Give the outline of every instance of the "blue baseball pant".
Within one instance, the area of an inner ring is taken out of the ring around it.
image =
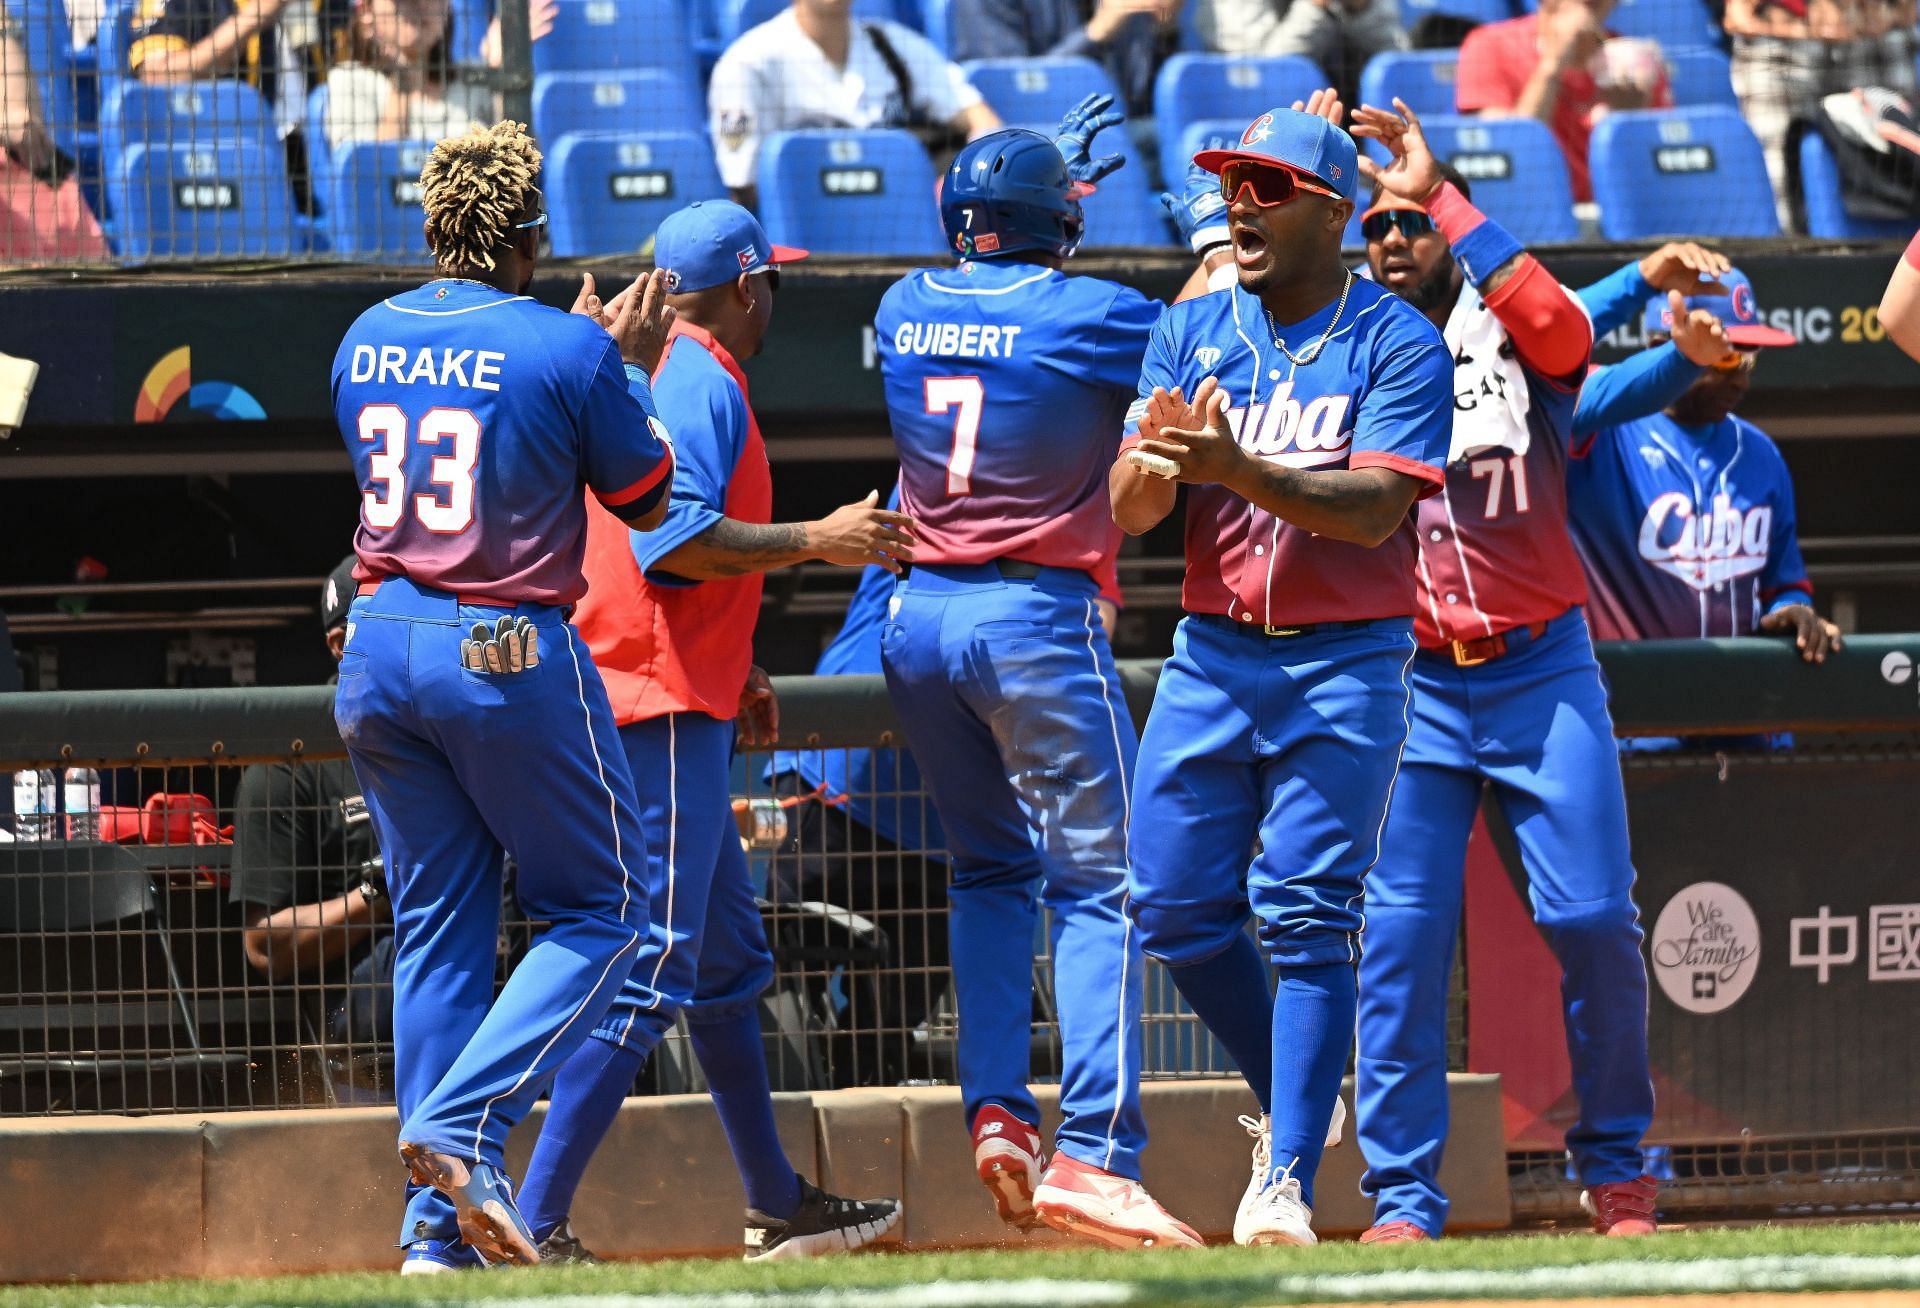
[[[680,712],[624,726],[618,732],[634,776],[644,828],[653,841],[646,867],[652,919],[665,935],[659,949],[647,948],[593,1035],[617,1045],[652,1051],[683,1009],[689,1023],[726,1021],[753,1010],[775,972],[730,800],[729,768],[737,724],[697,712]]]
[[[1085,573],[1048,568],[1033,580],[1004,578],[996,565],[920,565],[897,587],[881,640],[888,686],[952,851],[950,941],[959,1016],[959,1066],[967,1119],[991,1103],[1033,1123],[1040,1117],[1029,1087],[1032,956],[1040,889],[1050,910],[1055,992],[1063,1045],[1062,1122],[1055,1146],[1081,1161],[1137,1180],[1147,1131],[1138,1100],[1143,961],[1126,912],[1128,803],[1137,742],[1097,608],[1095,584]]]
[[[1415,648],[1409,618],[1383,619],[1358,626],[1279,638],[1196,614],[1181,622],[1143,733],[1137,776],[1131,907],[1147,954],[1171,966],[1176,984],[1192,984],[1198,965],[1236,946],[1251,910],[1263,953],[1281,969],[1281,984],[1273,999],[1272,1068],[1241,1068],[1247,1078],[1272,1077],[1272,1143],[1275,1168],[1299,1179],[1308,1202],[1351,1037],[1351,1021],[1327,1020],[1351,1009],[1366,875],[1377,857],[1408,724],[1407,669]],[[1269,1002],[1263,988],[1225,1002],[1264,1007]],[[1220,995],[1191,999],[1202,1012],[1220,1008]]]
[[[1566,1137],[1579,1174],[1589,1184],[1633,1179],[1643,1171],[1640,1144],[1654,1108],[1647,1042],[1647,987],[1621,778],[1604,688],[1583,614],[1577,607],[1552,622],[1537,640],[1515,632],[1507,656],[1474,667],[1458,668],[1450,656],[1423,653],[1413,662],[1414,720],[1381,859],[1370,876],[1358,1028],[1357,1134],[1369,1167],[1361,1188],[1375,1199],[1377,1224],[1404,1219],[1438,1236],[1449,1204],[1436,1179],[1448,1126],[1446,1075],[1446,995],[1462,910],[1465,848],[1485,783],[1512,824],[1528,879],[1534,915],[1561,964],[1567,1038],[1581,1115]]]
[[[455,596],[392,577],[354,603],[334,711],[381,842],[395,922],[393,995],[400,1138],[472,1161],[501,1165],[506,1137],[613,1001],[649,928],[643,869],[646,853],[630,777],[601,682],[582,643],[554,607],[462,604]],[[538,628],[539,665],[515,674],[479,674],[460,667],[459,644],[474,622],[492,623],[506,613],[527,616]],[[516,858],[518,902],[528,917],[548,923],[496,999],[493,994],[504,850]],[[452,1205],[432,1189],[413,1187],[400,1242],[458,1236]]]

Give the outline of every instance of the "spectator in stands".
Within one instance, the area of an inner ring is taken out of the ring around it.
[[[960,69],[918,34],[895,22],[851,20],[851,0],[797,0],[788,10],[742,34],[720,57],[709,88],[710,121],[720,174],[736,200],[750,208],[755,206],[755,171],[761,138],[776,131],[815,128],[915,128],[933,151],[944,151],[1002,125]]]
[[[1641,355],[1588,376],[1576,416],[1576,455],[1568,479],[1573,532],[1590,584],[1589,619],[1597,640],[1789,635],[1807,662],[1819,663],[1842,643],[1838,626],[1818,616],[1798,544],[1792,478],[1776,445],[1759,428],[1733,414],[1746,395],[1761,350],[1795,344],[1793,334],[1766,324],[1747,278],[1732,267],[1704,280],[1677,266],[1649,275],[1644,263],[1627,266],[1580,293],[1600,334],[1642,315],[1648,348]],[[1717,356],[1675,338],[1675,323],[1697,318],[1703,310],[1724,322]],[[1620,403],[1633,387],[1632,404]]]
[[[1196,0],[1195,25],[1208,48],[1228,54],[1299,55],[1312,59],[1343,91],[1344,98],[1351,99],[1362,66],[1375,54],[1409,46],[1394,0]]]
[[[1542,0],[1537,13],[1479,27],[1469,34],[1460,51],[1455,96],[1460,112],[1502,117],[1532,117],[1547,123],[1562,146],[1576,201],[1591,201],[1587,146],[1596,120],[1610,110],[1664,107],[1672,102],[1663,65],[1652,42],[1614,38],[1603,26],[1613,0]]]
[[[375,1055],[374,1046],[390,1044],[393,940],[380,853],[359,784],[347,759],[338,759],[249,765],[242,773],[234,803],[235,834],[231,866],[231,899],[243,908],[245,958],[253,969],[268,980],[295,987],[317,986],[326,1034],[354,1055]],[[323,590],[321,610],[326,646],[337,664],[345,645],[348,610],[356,592],[351,556],[336,567]]]
[[[24,43],[12,28],[8,10],[0,9],[0,262],[96,259],[109,254],[101,229],[86,204],[73,173],[73,162],[56,148],[43,116],[34,77],[27,61]]]
[[[953,0],[950,12],[954,59],[964,61],[987,58],[1050,57],[1083,57],[1101,63],[1120,92],[1131,122],[1152,115],[1153,80],[1160,63],[1178,42],[1177,21],[1185,0]]]
[[[1732,81],[1746,120],[1762,144],[1782,226],[1791,226],[1788,142],[1791,123],[1817,114],[1821,97],[1865,86],[1881,86],[1910,95],[1915,89],[1915,0],[1725,0],[1723,25],[1731,40]]]

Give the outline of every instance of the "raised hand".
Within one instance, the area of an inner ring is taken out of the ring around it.
[[[1232,484],[1251,457],[1239,446],[1226,415],[1228,396],[1208,379],[1195,389],[1199,421],[1189,426],[1163,426],[1155,436],[1143,438],[1135,448],[1171,461],[1180,468],[1176,480],[1194,484]]]
[[[657,367],[674,321],[675,311],[666,301],[666,270],[658,268],[640,276],[603,309],[610,320],[608,327],[620,350],[623,360],[651,372]]]
[[[1358,162],[1363,175],[1376,182],[1388,193],[1415,204],[1424,204],[1444,181],[1432,150],[1425,138],[1418,117],[1404,101],[1395,96],[1393,111],[1364,106],[1355,111],[1351,135],[1380,141],[1393,157],[1384,169],[1362,153]]]
[[[1201,254],[1211,247],[1228,243],[1231,239],[1227,216],[1227,202],[1222,194],[1219,179],[1196,164],[1189,163],[1180,194],[1161,192],[1159,199],[1175,223],[1181,237],[1195,254]]]
[[[1122,155],[1114,154],[1090,160],[1091,141],[1101,130],[1122,124],[1125,116],[1113,108],[1114,98],[1108,94],[1094,93],[1088,95],[1064,115],[1056,133],[1055,144],[1066,162],[1069,177],[1075,182],[1094,183],[1114,172],[1126,162]]]
[[[880,507],[877,489],[860,502],[844,505],[824,518],[805,525],[807,548],[812,555],[824,561],[847,566],[877,564],[898,575],[901,562],[911,562],[917,537],[915,525],[909,515]]]
[[[1733,350],[1722,323],[1716,315],[1705,309],[1686,310],[1682,293],[1677,289],[1668,291],[1669,308],[1672,321],[1672,340],[1679,352],[1696,365],[1707,368],[1727,357]]]
[[[1342,126],[1345,115],[1345,108],[1335,88],[1328,87],[1313,91],[1305,101],[1296,100],[1291,107],[1296,110],[1321,117],[1336,127]]]
[[[604,329],[609,329],[610,325],[603,303],[596,293],[595,282],[591,273],[583,274],[581,287],[570,310],[571,313],[587,317]]]
[[[1693,242],[1681,241],[1664,244],[1638,261],[1641,275],[1653,290],[1661,292],[1676,291],[1688,296],[1728,294],[1727,287],[1717,279],[1732,268],[1731,262],[1725,255]]]

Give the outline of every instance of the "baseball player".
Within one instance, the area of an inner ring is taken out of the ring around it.
[[[1174,306],[1154,330],[1128,420],[1138,426],[1109,475],[1114,518],[1129,533],[1146,532],[1174,510],[1179,483],[1188,484],[1183,617],[1139,745],[1130,905],[1147,953],[1165,963],[1181,992],[1243,1070],[1270,1122],[1255,1142],[1255,1172],[1234,1229],[1241,1244],[1312,1244],[1313,1184],[1352,1040],[1363,878],[1375,860],[1407,730],[1415,548],[1409,510],[1440,486],[1452,400],[1450,363],[1438,332],[1400,298],[1344,269],[1339,251],[1356,184],[1355,143],[1337,124],[1338,100],[1321,92],[1302,110],[1277,108],[1255,118],[1232,148],[1202,151],[1194,162],[1221,178],[1239,284]],[[1263,954],[1280,968],[1279,993],[1269,998]],[[1260,945],[1243,931],[1251,908]]]
[[[649,929],[641,826],[606,692],[562,610],[582,597],[587,491],[638,531],[664,518],[674,461],[653,417],[648,377],[671,322],[662,273],[641,279],[613,302],[609,329],[528,298],[545,214],[536,180],[541,155],[519,123],[504,122],[437,143],[420,177],[427,235],[442,277],[370,308],[351,326],[332,364],[333,407],[363,495],[355,545],[360,593],[350,612],[334,711],[385,856],[396,935],[393,997],[401,1152],[418,1187],[410,1198],[401,1243],[437,1250],[460,1246],[488,1262],[537,1263],[536,1241],[519,1214],[503,1166],[504,1139],[616,996]],[[493,987],[503,848],[517,860],[519,900],[528,917],[549,923],[495,1000]]]
[[[1070,112],[1059,145],[1035,131],[1001,130],[964,146],[944,177],[940,216],[961,263],[913,271],[886,291],[876,319],[881,369],[901,466],[901,502],[921,536],[911,570],[895,591],[880,641],[883,672],[951,849],[950,944],[959,1019],[959,1071],[977,1171],[1006,1222],[1024,1229],[1037,1221],[1117,1247],[1199,1245],[1199,1237],[1155,1202],[1138,1180],[1146,1133],[1138,1097],[1143,960],[1125,911],[1129,793],[1136,743],[1098,607],[1098,573],[1119,545],[1100,492],[1132,384],[1161,305],[1119,283],[1062,272],[1084,229],[1079,195],[1120,161],[1088,162],[1092,134],[1120,120],[1100,98]],[[1036,888],[1047,900],[1062,1048],[1061,1125],[1047,1161],[1028,1082]]]
[[[1745,396],[1761,350],[1795,345],[1793,334],[1766,324],[1747,277],[1734,268],[1721,273],[1715,295],[1651,296],[1628,267],[1581,293],[1601,332],[1640,313],[1649,345],[1645,357],[1596,371],[1587,389],[1601,388],[1624,369],[1647,369],[1667,387],[1663,413],[1586,404],[1585,439],[1568,477],[1571,526],[1590,585],[1594,634],[1603,640],[1791,634],[1805,661],[1819,663],[1842,644],[1838,626],[1817,615],[1797,540],[1792,476],[1772,439],[1732,412]],[[1674,323],[1701,310],[1721,317],[1729,349],[1704,368],[1673,341]]]
[[[1415,115],[1396,99],[1398,111],[1361,108],[1353,131],[1380,141],[1392,155],[1362,222],[1373,277],[1440,327],[1452,357],[1453,411],[1443,490],[1419,506],[1412,724],[1380,855],[1368,881],[1366,947],[1360,969],[1356,1117],[1376,1217],[1363,1243],[1417,1242],[1441,1235],[1448,1202],[1436,1179],[1447,1132],[1446,999],[1461,911],[1467,838],[1487,785],[1511,822],[1528,876],[1534,916],[1561,964],[1567,1038],[1580,1114],[1567,1137],[1596,1231],[1619,1236],[1652,1234],[1655,1184],[1643,1171],[1640,1143],[1654,1107],[1647,1044],[1647,993],[1624,798],[1605,690],[1582,612],[1586,591],[1567,525],[1566,477],[1576,396],[1588,369],[1595,331],[1579,304],[1513,236],[1473,206],[1466,180],[1434,158]]]
[[[590,589],[575,618],[605,682],[640,804],[650,901],[667,940],[661,953],[643,952],[624,992],[556,1079],[552,1107],[529,1169],[523,1200],[533,1233],[577,1261],[585,1256],[565,1220],[581,1176],[648,1055],[682,1012],[746,1190],[746,1256],[788,1258],[858,1248],[890,1230],[900,1215],[896,1201],[854,1202],[824,1192],[797,1175],[777,1137],[757,1004],[774,971],[731,806],[729,772],[737,729],[747,745],[773,743],[778,712],[768,677],[750,662],[764,572],[812,559],[852,566],[911,558],[912,528],[907,516],[877,507],[875,494],[814,522],[771,524],[772,485],[765,447],[751,409],[741,361],[758,353],[771,320],[782,266],[807,252],[771,244],[750,212],[729,201],[707,201],[671,213],[655,234],[654,260],[665,272],[676,321],[652,383],[658,411],[675,438],[679,470],[667,519],[657,530],[638,536],[609,514],[591,510],[586,565]]]

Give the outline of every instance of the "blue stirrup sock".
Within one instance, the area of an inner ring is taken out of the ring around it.
[[[1268,969],[1251,937],[1241,933],[1227,949],[1201,962],[1168,965],[1177,990],[1231,1057],[1259,1101],[1263,1113],[1270,1111],[1273,1028],[1268,986]]]
[[[549,1109],[529,1165],[526,1184],[519,1196],[519,1207],[537,1239],[543,1240],[565,1222],[587,1166],[611,1126],[647,1055],[643,1050],[619,1047],[598,1038],[590,1038],[560,1067],[551,1092]]]
[[[801,1202],[799,1179],[778,1136],[769,1089],[763,1039],[757,1010],[750,1008],[738,1016],[720,1021],[690,1021],[688,1027],[692,1049],[702,1068],[746,1193],[748,1206],[776,1219],[790,1218]]]
[[[1358,985],[1352,964],[1342,962],[1282,969],[1272,1009],[1272,1176],[1288,1174],[1300,1182],[1303,1201],[1312,1206],[1313,1186],[1333,1108],[1354,1040]]]

